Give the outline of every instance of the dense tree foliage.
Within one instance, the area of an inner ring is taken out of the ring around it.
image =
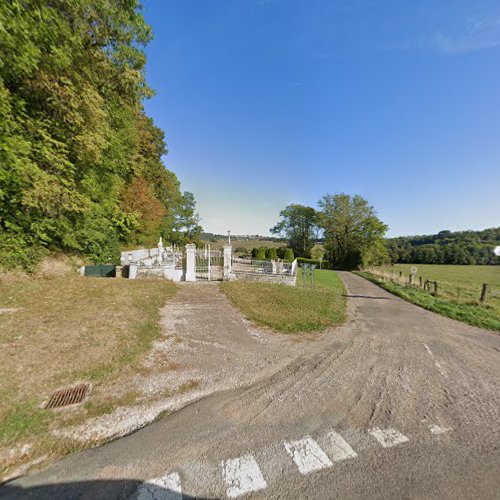
[[[79,251],[97,262],[116,260],[121,244],[151,244],[161,233],[166,241],[174,239],[174,232],[181,227],[183,239],[200,232],[192,194],[182,194],[176,175],[165,169],[161,159],[166,152],[164,134],[145,113],[141,102],[152,94],[144,79],[145,54],[142,50],[151,37],[150,29],[142,17],[137,0],[7,0],[0,3],[0,260],[5,267],[20,264],[27,267],[47,250]]]
[[[293,262],[295,258],[294,253],[292,248],[286,248],[283,253],[283,259],[288,262]]]
[[[310,257],[310,251],[314,244],[314,240],[317,235],[318,223],[318,217],[315,208],[305,206],[298,204],[291,204],[280,212],[281,219],[274,227],[270,229],[271,233],[279,235],[286,238],[295,255],[306,257]]]
[[[336,267],[343,269],[351,269],[362,266],[383,264],[388,261],[387,249],[384,244],[383,237],[387,229],[386,225],[376,217],[374,209],[364,198],[358,195],[353,196],[342,193],[333,195],[327,194],[318,202],[321,209],[319,218],[320,224],[324,231],[324,245],[328,260]]]
[[[398,263],[454,264],[500,264],[500,258],[494,255],[493,251],[494,247],[500,245],[500,227],[477,231],[464,231],[458,232],[442,231],[435,235],[391,238],[386,241],[391,261]]]

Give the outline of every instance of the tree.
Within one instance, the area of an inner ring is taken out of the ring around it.
[[[399,237],[388,239],[387,243],[392,261],[406,263],[449,264],[498,264],[500,260],[493,255],[492,248],[500,244],[500,228],[492,228],[480,231],[467,231],[453,232],[446,230],[434,235],[413,236]]]
[[[183,238],[177,238],[177,241],[183,243],[188,243],[199,242],[200,237],[202,230],[200,223],[200,219],[199,215],[196,211],[196,202],[192,193],[187,191],[183,193],[180,206],[177,213],[176,229],[178,232],[183,234]]]
[[[140,0],[83,0],[67,1],[12,0],[0,3],[0,262],[5,268],[17,265],[28,267],[49,250],[79,252],[97,262],[118,260],[120,245],[134,243],[174,232],[179,219],[185,218],[193,201],[182,196],[178,178],[163,165],[162,158],[167,152],[163,133],[144,112],[143,101],[153,94],[145,80],[145,46],[151,38],[151,32],[142,15]],[[193,214],[186,230],[191,237],[199,230]]]
[[[311,250],[310,254],[312,259],[321,261],[324,258],[325,252],[323,247],[319,245],[315,245]]]
[[[277,253],[276,248],[272,247],[267,249],[266,250],[266,257],[267,259],[276,260],[277,258]]]
[[[293,250],[290,248],[286,248],[284,255],[284,260],[288,262],[293,262],[295,258]]]
[[[256,253],[252,252],[252,257],[257,260],[265,260],[266,258],[266,249],[262,247],[254,249]]]
[[[125,190],[122,196],[122,204],[124,209],[127,214],[134,215],[137,222],[131,232],[132,234],[128,239],[131,243],[146,244],[152,244],[158,240],[162,220],[165,215],[165,211],[161,203],[155,196],[151,187],[145,179],[141,177],[136,177]]]
[[[311,248],[314,244],[314,238],[317,227],[317,213],[314,208],[305,206],[298,204],[291,204],[280,212],[281,219],[270,231],[287,239],[289,245],[293,250],[295,254],[304,257],[309,257]]]
[[[327,194],[318,202],[321,209],[320,216],[320,224],[324,231],[325,249],[329,259],[335,267],[343,269],[353,269],[361,266],[368,261],[372,264],[376,264],[379,257],[387,258],[387,251],[381,256],[381,243],[387,227],[381,220],[376,217],[374,208],[362,197],[358,195],[350,195],[342,193],[333,195]]]

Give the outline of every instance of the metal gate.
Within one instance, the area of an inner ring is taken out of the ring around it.
[[[197,249],[195,256],[195,269],[196,279],[199,280],[215,281],[223,279],[224,263],[223,251],[211,249],[208,244],[204,249]]]

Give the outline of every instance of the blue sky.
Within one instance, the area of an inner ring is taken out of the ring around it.
[[[169,152],[164,163],[181,179],[183,189],[194,192],[206,231],[267,234],[282,208],[291,202],[314,206],[324,193],[344,192],[363,195],[374,205],[380,218],[390,226],[389,235],[429,234],[442,230],[478,229],[500,225],[500,5],[498,0],[288,0],[144,0],[144,15],[154,32],[154,39],[147,48],[147,80],[158,94],[146,103],[146,110],[166,133]]]

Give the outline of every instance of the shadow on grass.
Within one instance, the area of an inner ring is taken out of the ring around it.
[[[125,479],[121,480],[97,480],[51,484],[46,484],[29,487],[24,487],[13,482],[0,486],[0,499],[7,499],[70,500],[112,500],[117,499],[160,500],[194,500],[195,498],[203,500],[211,500],[207,498],[191,496],[183,492],[182,494],[154,484],[132,479]]]

